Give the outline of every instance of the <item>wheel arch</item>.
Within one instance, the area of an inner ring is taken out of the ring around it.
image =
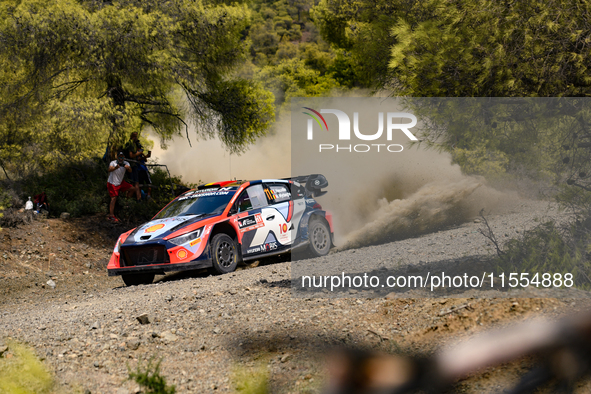
[[[240,263],[242,260],[242,256],[240,244],[238,240],[238,235],[234,227],[227,221],[223,221],[225,222],[218,223],[212,228],[211,233],[209,237],[209,245],[217,233],[218,234],[223,233],[231,237],[235,242],[237,246],[239,261]]]
[[[219,223],[215,224],[211,231],[210,238],[210,240],[216,235],[220,233],[224,233],[228,235],[237,241],[237,233],[233,226],[228,222],[230,221],[226,221]]]
[[[325,223],[327,226],[330,232],[330,236],[331,248],[335,246],[334,243],[334,233],[333,233],[331,224],[326,218],[323,211],[314,211],[309,214],[307,225],[307,228],[309,228],[311,222],[315,220],[319,220]],[[309,237],[309,234],[306,235]]]

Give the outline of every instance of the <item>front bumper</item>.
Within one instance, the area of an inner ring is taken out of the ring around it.
[[[212,267],[212,261],[209,248],[209,245],[205,244],[199,249],[199,253],[191,254],[190,250],[178,246],[168,249],[161,243],[154,243],[141,246],[128,246],[127,250],[123,249],[120,252],[114,251],[107,267],[108,276],[113,276],[125,274],[144,273],[164,274],[166,272],[182,271],[199,269]],[[185,261],[176,257],[180,254]]]
[[[193,270],[212,267],[212,263],[211,259],[204,259],[202,260],[194,261],[186,263],[174,263],[140,266],[125,267],[108,269],[108,276],[115,276],[124,274],[145,273],[163,274],[166,272]]]

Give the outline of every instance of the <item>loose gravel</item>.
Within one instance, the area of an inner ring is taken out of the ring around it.
[[[364,346],[389,351],[404,348],[411,351],[428,352],[458,336],[481,330],[492,325],[543,313],[554,315],[578,308],[580,301],[571,299],[553,300],[438,299],[344,298],[293,297],[291,287],[292,274],[289,262],[269,263],[220,276],[210,276],[206,273],[174,274],[162,277],[153,285],[124,287],[120,277],[108,278],[99,262],[107,260],[110,250],[106,244],[91,247],[94,261],[89,269],[82,259],[77,265],[47,274],[44,269],[26,268],[31,275],[28,288],[17,289],[6,284],[11,280],[6,274],[0,283],[0,341],[12,338],[30,344],[54,373],[65,390],[95,393],[139,393],[139,387],[128,379],[128,370],[151,358],[162,359],[162,372],[168,382],[177,386],[177,393],[234,392],[241,370],[253,374],[262,369],[268,372],[273,392],[320,392],[323,380],[322,357],[325,349],[335,345]],[[306,265],[328,264],[346,267],[368,260],[409,264],[433,263],[495,252],[490,242],[479,233],[480,219],[474,218],[472,222],[413,239],[333,253],[324,258],[305,260]],[[539,223],[543,217],[560,215],[555,207],[539,201],[520,201],[503,212],[488,216],[490,227],[503,239],[508,239]],[[466,383],[466,393],[478,386],[478,392],[486,391],[486,384],[475,379]],[[19,262],[23,261],[20,243],[16,243],[9,251]],[[21,288],[28,277],[15,269],[12,275]],[[454,312],[454,306],[470,303],[471,307]],[[38,238],[50,237],[52,233],[37,231]],[[45,283],[50,279],[55,282],[55,290]],[[490,382],[491,391],[498,382]],[[54,246],[48,238],[45,245]]]

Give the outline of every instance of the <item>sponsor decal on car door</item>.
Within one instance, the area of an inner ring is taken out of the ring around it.
[[[248,187],[238,198],[234,204],[238,213],[236,217],[233,219],[240,234],[239,239],[241,239],[242,251],[243,255],[258,253],[260,250],[260,245],[254,245],[252,241],[259,230],[264,229],[265,225],[262,209],[268,205],[268,201],[262,183]],[[257,247],[255,252],[255,246]]]
[[[243,240],[243,252],[245,255],[278,251],[284,249],[288,249],[293,243],[297,235],[297,230],[303,213],[306,207],[304,200],[291,201],[291,196],[287,188],[283,185],[273,185],[265,190],[267,196],[273,203],[269,206],[261,209],[259,213],[249,213],[249,216],[253,216],[259,220],[259,224],[250,224],[254,222],[251,218],[247,224],[249,230]]]

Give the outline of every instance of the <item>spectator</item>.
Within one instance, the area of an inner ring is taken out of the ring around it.
[[[150,150],[146,156],[143,152],[137,156],[138,164],[138,178],[140,186],[147,186],[147,199],[151,199],[151,180],[148,168],[146,165],[147,159],[151,157],[151,152]]]
[[[34,209],[34,205],[32,201],[31,202],[31,198],[29,195],[28,200],[25,205],[25,211],[32,211]]]
[[[127,143],[124,148],[125,157],[131,160],[131,165],[130,163],[131,171],[129,174],[129,178],[132,184],[139,190],[138,168],[138,164],[137,162],[139,158],[143,153],[143,148],[138,138],[138,132],[131,132],[130,139]]]
[[[111,198],[110,205],[110,209],[108,217],[110,221],[116,222],[120,221],[114,216],[114,211],[117,198],[120,192],[127,192],[127,196],[130,197],[135,193],[138,202],[141,198],[139,188],[130,184],[123,179],[126,172],[131,173],[132,170],[130,164],[125,160],[125,156],[123,152],[119,152],[117,159],[111,162],[108,169],[109,175],[107,185],[108,191]]]
[[[49,206],[47,198],[45,192],[40,193],[34,196],[34,203],[37,209],[37,213],[42,213],[43,210],[48,212],[49,214]]]

